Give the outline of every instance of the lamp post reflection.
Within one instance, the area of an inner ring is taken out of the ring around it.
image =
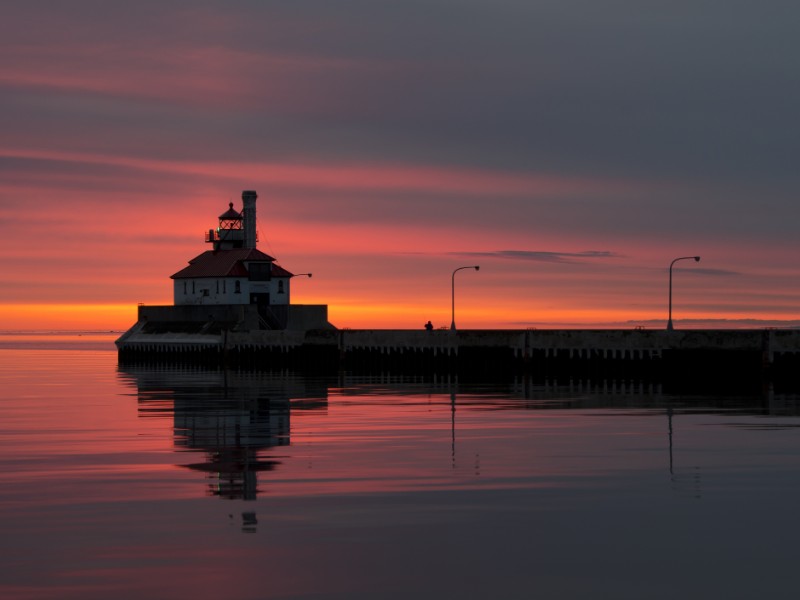
[[[456,402],[456,396],[455,392],[450,392],[451,416],[451,465],[452,469],[455,469],[455,424]]]
[[[668,406],[666,413],[668,421],[669,468],[671,486],[674,491],[683,494],[691,496],[697,499],[702,498],[702,485],[701,472],[699,467],[695,466],[691,472],[685,473],[676,473],[674,465],[674,458],[673,439],[674,435],[673,424],[673,420],[674,412],[672,406]]]

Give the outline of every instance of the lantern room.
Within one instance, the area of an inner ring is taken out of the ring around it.
[[[219,226],[215,229],[207,230],[205,242],[213,244],[213,249],[218,250],[242,248],[244,243],[244,236],[243,215],[233,208],[232,201],[229,205],[229,209],[219,216]]]

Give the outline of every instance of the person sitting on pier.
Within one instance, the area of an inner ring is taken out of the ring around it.
[[[431,331],[433,330],[433,326],[430,320],[424,326],[427,331]]]

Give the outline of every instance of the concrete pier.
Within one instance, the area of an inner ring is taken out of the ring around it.
[[[800,370],[800,330],[791,329],[733,330],[696,330],[674,331],[634,329],[628,330],[419,330],[261,330],[240,332],[224,330],[199,334],[175,332],[141,333],[134,328],[117,341],[120,361],[199,361],[262,369],[284,368],[333,371],[450,371],[471,374],[532,373],[596,373],[668,376],[679,373],[685,376],[736,376],[744,373],[756,376],[798,377]]]

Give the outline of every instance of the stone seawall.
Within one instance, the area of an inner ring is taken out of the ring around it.
[[[447,330],[422,331],[410,330],[265,330],[244,332],[222,331],[213,335],[182,334],[178,332],[146,333],[131,331],[117,341],[121,361],[197,361],[238,365],[245,368],[366,371],[452,371],[468,374],[485,374],[509,372],[563,374],[602,373],[662,376],[666,374],[733,376],[743,373],[797,378],[800,368],[800,330],[698,330],[672,331],[636,330],[467,330],[454,332]]]

